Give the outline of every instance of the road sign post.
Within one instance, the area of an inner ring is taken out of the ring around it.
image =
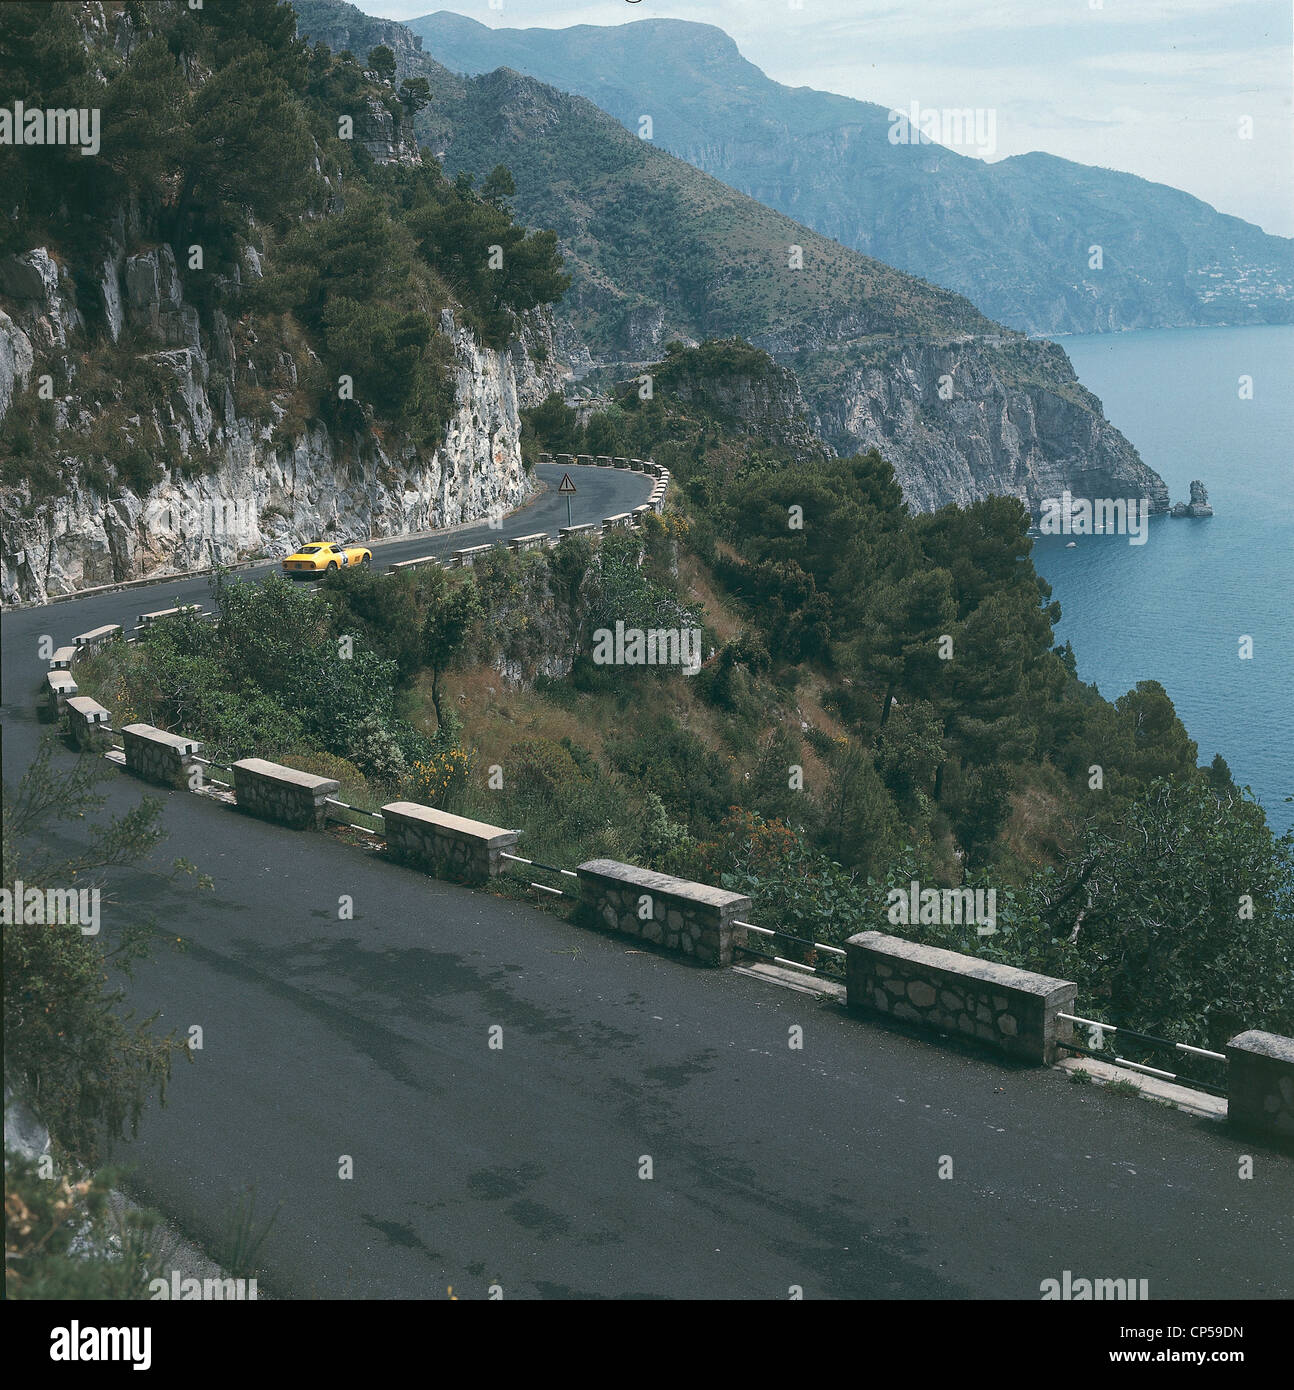
[[[558,493],[566,495],[568,515],[568,527],[572,525],[571,506],[571,496],[575,494],[577,490],[568,473],[564,473],[558,488]]]

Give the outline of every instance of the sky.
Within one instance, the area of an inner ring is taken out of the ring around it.
[[[492,27],[563,27],[574,24],[614,25],[649,18],[678,18],[714,24],[733,36],[744,56],[781,83],[830,91],[907,111],[914,100],[924,108],[977,108],[996,112],[996,158],[1037,150],[1171,184],[1279,235],[1294,236],[1294,0],[638,0],[358,0],[361,11],[398,20],[449,9]]]

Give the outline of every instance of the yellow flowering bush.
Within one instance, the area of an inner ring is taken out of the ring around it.
[[[405,786],[409,799],[443,809],[456,800],[466,785],[472,764],[472,755],[458,745],[445,750],[436,750],[412,762],[406,775]]]

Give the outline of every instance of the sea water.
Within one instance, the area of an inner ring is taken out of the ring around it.
[[[1063,608],[1056,641],[1073,643],[1080,675],[1112,700],[1142,679],[1155,678],[1165,687],[1206,765],[1220,751],[1238,784],[1250,786],[1277,832],[1294,821],[1294,738],[1294,326],[1271,326],[1146,331],[1060,338],[1082,383],[1102,400],[1107,417],[1166,481],[1173,502],[1188,501],[1191,479],[1203,480],[1216,515],[1206,519],[1152,518],[1146,544],[1130,546],[1127,535],[1036,538],[1034,562]],[[1241,659],[1242,638],[1252,638],[1253,659]]]

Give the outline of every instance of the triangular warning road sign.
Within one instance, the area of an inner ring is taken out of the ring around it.
[[[574,494],[577,490],[568,473],[564,473],[558,488],[558,492],[564,494]]]

